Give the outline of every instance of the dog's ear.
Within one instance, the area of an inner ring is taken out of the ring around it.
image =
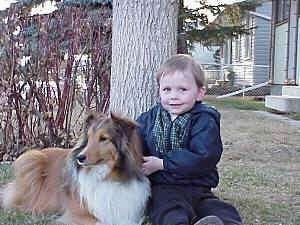
[[[120,172],[126,177],[135,177],[142,178],[141,166],[142,158],[142,150],[140,140],[138,135],[136,131],[137,131],[138,123],[131,119],[122,117],[116,114],[111,112],[110,117],[114,125],[117,126],[120,131],[119,137],[116,142],[117,142],[116,148],[119,153],[119,164],[118,162]]]
[[[107,116],[104,113],[100,112],[91,111],[91,113],[90,111],[85,119],[85,125],[84,125],[86,130],[94,123],[92,122],[98,121],[105,118]]]
[[[119,116],[114,113],[113,114],[111,111],[110,116],[113,122],[119,124],[124,132],[130,136],[134,130],[135,130],[138,125],[135,121],[131,120],[128,118],[124,118]]]

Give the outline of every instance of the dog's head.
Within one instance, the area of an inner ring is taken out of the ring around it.
[[[120,117],[112,113],[108,116],[101,114],[90,114],[86,120],[86,129],[85,136],[77,147],[74,148],[73,153],[73,162],[77,164],[77,169],[86,169],[88,170],[96,166],[105,165],[110,171],[108,175],[111,179],[129,179],[132,177],[140,177],[142,173],[141,172],[142,153],[140,143],[140,141],[136,132],[137,123],[129,119]]]

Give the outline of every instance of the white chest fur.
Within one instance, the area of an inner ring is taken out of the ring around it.
[[[148,180],[146,177],[141,180],[133,179],[126,183],[106,180],[102,180],[109,172],[109,168],[105,166],[98,166],[93,168],[89,171],[80,171],[78,179],[80,190],[79,188],[81,201],[84,201],[87,205],[90,212],[92,214],[103,224],[108,225],[140,225],[142,222],[146,203],[150,195],[150,185]]]

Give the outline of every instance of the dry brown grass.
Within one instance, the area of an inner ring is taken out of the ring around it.
[[[245,223],[249,225],[296,225],[300,224],[300,194],[299,189],[300,183],[300,127],[290,125],[283,121],[276,120],[272,117],[266,116],[250,111],[221,108],[222,118],[221,129],[224,147],[224,152],[220,164],[221,182],[216,192],[221,197],[233,202],[240,211]]]
[[[300,225],[300,127],[290,125],[287,123],[269,116],[265,116],[253,111],[239,110],[234,107],[225,107],[220,104],[218,108],[222,115],[221,126],[221,131],[224,147],[224,152],[219,166],[220,176],[220,185],[215,191],[221,198],[234,204],[240,212],[243,218],[245,225]],[[32,224],[47,225],[49,220],[41,219],[32,220],[30,216],[13,212],[11,213],[0,211],[0,225],[19,225]],[[5,171],[0,176],[4,180],[11,176],[10,174],[6,175],[8,168],[1,168]]]

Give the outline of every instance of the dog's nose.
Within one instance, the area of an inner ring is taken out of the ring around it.
[[[84,162],[86,159],[86,155],[82,154],[80,154],[76,156],[76,158],[79,164],[80,163],[84,163]]]

